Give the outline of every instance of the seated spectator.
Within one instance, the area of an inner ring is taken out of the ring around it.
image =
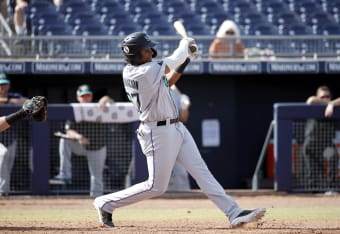
[[[26,21],[26,14],[25,12],[30,2],[30,0],[17,0],[16,3],[16,5],[14,9],[13,21],[15,29],[17,35],[27,35],[27,30],[28,32]]]
[[[0,0],[0,11],[3,17],[3,18],[7,20],[8,16],[8,9],[7,0]]]
[[[209,50],[209,57],[213,59],[232,58],[242,58],[244,55],[244,46],[243,42],[239,39],[240,33],[238,26],[231,20],[225,20],[221,25],[216,33],[216,37],[211,44]]]

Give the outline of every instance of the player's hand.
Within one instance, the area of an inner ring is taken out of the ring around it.
[[[78,139],[78,143],[81,145],[89,145],[90,143],[89,139],[83,136]]]
[[[189,49],[188,53],[190,60],[195,60],[198,56],[198,51],[199,53],[198,46],[198,45],[194,43],[195,44],[189,44]]]
[[[334,105],[334,104],[330,102],[330,104],[329,102],[325,110],[325,117],[331,117],[333,115]]]

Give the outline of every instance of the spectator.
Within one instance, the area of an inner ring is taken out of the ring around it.
[[[209,54],[210,58],[214,59],[235,58],[242,58],[244,55],[244,46],[243,42],[239,39],[240,33],[238,26],[232,21],[230,20],[225,20],[221,25],[216,33],[216,37],[211,44],[209,50]]]
[[[171,175],[167,190],[170,191],[186,191],[190,190],[190,183],[189,176],[187,172],[183,166],[176,162]],[[175,86],[177,85],[172,85],[171,88],[172,97],[179,112],[179,120],[184,123],[188,122],[189,114],[190,114],[189,110],[191,103],[189,97],[185,94],[181,93],[179,89]]]
[[[0,11],[4,19],[7,20],[8,16],[8,9],[7,0],[0,0]]]
[[[26,19],[26,10],[30,3],[30,0],[17,0],[16,3],[16,5],[14,9],[13,21],[15,29],[17,35],[27,35],[28,31],[28,29]]]
[[[72,175],[71,166],[72,168],[71,161],[72,153],[78,155],[82,155],[87,157],[90,176],[90,196],[97,196],[103,194],[103,171],[107,154],[106,140],[109,129],[106,124],[89,122],[77,122],[67,121],[65,125],[66,135],[69,138],[61,138],[59,144],[60,163],[59,174],[49,181],[52,184],[71,184]],[[93,93],[88,85],[80,85],[77,90],[77,99],[79,103],[93,103]],[[99,100],[99,105],[104,108],[106,108],[107,104],[114,101],[106,95]]]
[[[18,128],[11,128],[6,131],[0,134],[0,196],[7,196],[10,191],[10,179],[11,171],[13,166],[16,153],[17,143],[17,134]],[[5,74],[0,74],[0,105],[13,104],[19,104],[21,105],[28,99],[19,93],[14,92],[10,92],[11,85],[10,81]],[[4,130],[10,127],[5,125],[7,124],[3,124]]]
[[[305,139],[303,145],[305,168],[305,175],[308,181],[307,186],[314,189],[322,188],[326,185],[328,189],[334,189],[336,185],[336,181],[338,162],[338,153],[335,145],[333,141],[335,137],[335,124],[334,120],[328,120],[322,119],[318,120],[314,119],[308,119],[306,123],[305,134]],[[317,88],[316,95],[312,96],[307,99],[307,104],[326,104],[326,107],[324,115],[326,117],[331,117],[333,114],[334,106],[340,105],[340,98],[332,100],[330,88],[326,86],[321,86]],[[328,168],[326,178],[324,178],[324,159],[328,160]]]

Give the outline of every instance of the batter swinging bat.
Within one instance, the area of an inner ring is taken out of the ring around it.
[[[180,20],[177,20],[173,22],[173,25],[177,33],[183,38],[188,37],[187,32],[183,24]],[[196,52],[197,48],[194,46],[190,46],[190,49],[192,53]]]

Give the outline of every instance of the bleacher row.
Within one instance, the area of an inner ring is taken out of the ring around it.
[[[59,8],[54,5],[51,0],[33,0],[28,11],[32,34],[37,35],[126,35],[135,31],[144,31],[153,36],[164,35],[177,35],[172,26],[172,22],[179,19],[183,21],[190,35],[214,35],[223,21],[227,19],[234,20],[240,27],[241,35],[340,35],[339,14],[340,0],[153,0],[65,0]]]

